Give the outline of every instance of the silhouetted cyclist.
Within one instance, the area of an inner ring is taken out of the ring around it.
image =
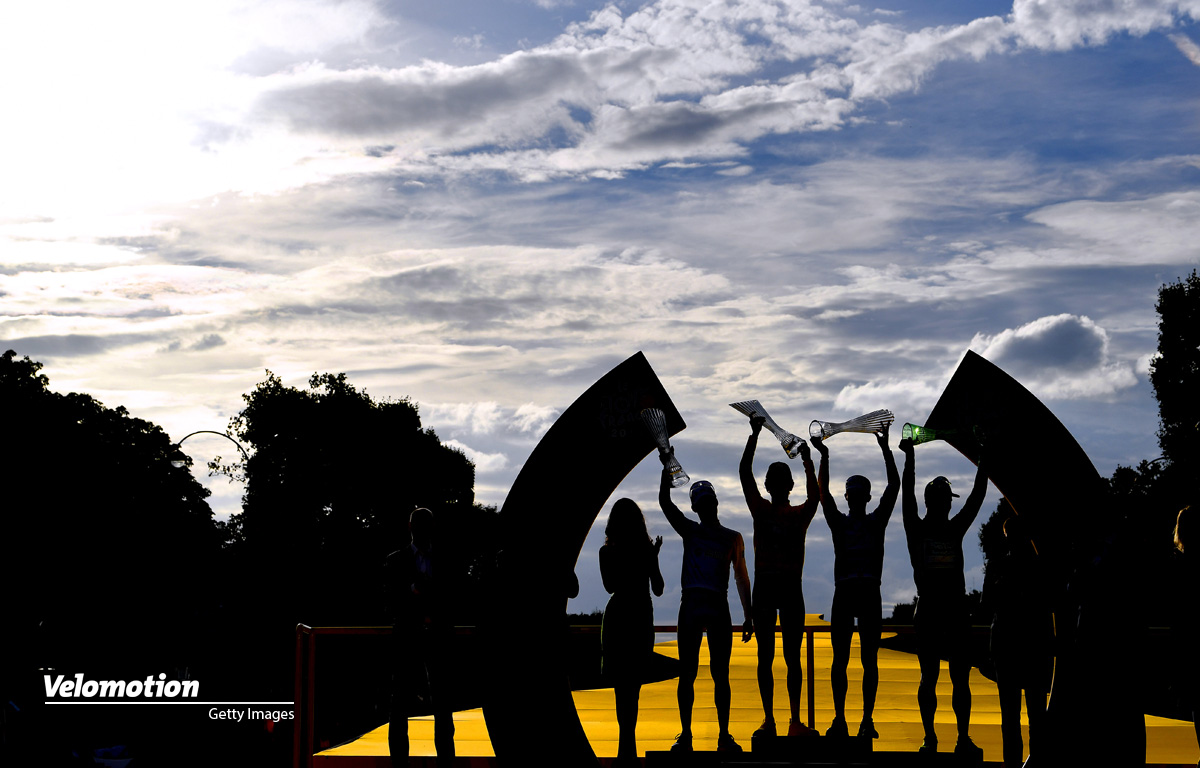
[[[990,646],[1001,710],[1004,765],[1020,767],[1024,760],[1021,726],[1021,695],[1024,690],[1028,720],[1030,752],[1042,741],[1046,714],[1046,697],[1049,692],[1053,673],[1054,622],[1046,585],[1048,581],[1040,565],[1035,548],[1023,519],[1014,515],[1003,522],[1006,550],[1002,556],[988,562],[982,595],[993,611]]]
[[[892,453],[888,446],[888,430],[886,426],[876,436],[884,458],[888,483],[875,511],[868,515],[866,507],[871,498],[871,484],[865,476],[853,475],[846,480],[844,492],[849,514],[841,514],[829,492],[828,450],[819,437],[812,440],[822,456],[818,478],[822,510],[831,532],[835,553],[835,589],[831,614],[833,657],[831,680],[835,709],[835,717],[826,735],[842,737],[849,736],[844,707],[848,686],[847,672],[855,617],[858,621],[862,675],[863,716],[858,732],[859,738],[879,738],[872,717],[878,686],[878,655],[882,618],[880,589],[884,554],[884,537],[900,488],[900,476]]]
[[[393,766],[407,766],[409,753],[408,724],[409,708],[415,690],[427,689],[435,718],[435,746],[439,765],[451,765],[455,754],[453,716],[448,694],[449,655],[452,632],[445,591],[450,579],[444,568],[443,552],[435,550],[433,513],[423,507],[411,512],[409,525],[412,543],[388,555],[386,569],[390,608],[393,618],[393,665],[391,707],[388,742]]]
[[[773,712],[775,637],[776,613],[782,635],[790,716],[788,736],[797,736],[811,730],[799,720],[799,705],[804,684],[800,656],[805,620],[805,608],[802,587],[805,535],[816,511],[819,493],[808,446],[802,442],[800,450],[805,469],[807,497],[803,504],[792,506],[788,498],[795,484],[788,464],[774,462],[768,468],[764,483],[771,500],[762,497],[753,474],[753,459],[759,434],[765,421],[760,415],[750,418],[751,431],[739,467],[739,475],[745,498],[753,519],[753,544],[755,559],[752,599],[754,628],[757,634],[757,679],[765,719],[754,735],[776,736],[776,725]]]
[[[728,586],[731,564],[744,614],[743,642],[748,642],[753,632],[750,585],[745,563],[743,538],[739,532],[721,526],[717,518],[718,501],[711,482],[701,480],[692,484],[690,490],[691,507],[700,517],[700,523],[687,519],[671,499],[671,474],[664,468],[660,483],[659,502],[667,520],[684,541],[684,553],[681,575],[682,594],[677,623],[680,670],[677,693],[682,730],[671,749],[675,751],[692,751],[691,716],[702,635],[707,631],[711,671],[719,729],[718,751],[742,751],[728,731],[731,694],[729,679],[729,664],[732,647],[732,625],[727,599]],[[674,449],[659,457],[666,464]]]
[[[982,752],[969,737],[971,694],[969,685],[970,663],[967,654],[970,638],[970,615],[966,597],[962,541],[978,514],[987,491],[982,450],[973,487],[960,512],[950,519],[951,499],[956,497],[947,478],[940,475],[926,485],[925,492],[926,517],[920,519],[915,496],[915,465],[912,440],[902,440],[898,446],[906,456],[902,479],[902,514],[918,597],[914,618],[921,674],[918,692],[918,700],[924,731],[924,742],[920,748],[921,752],[937,752],[934,718],[937,705],[936,686],[940,673],[940,657],[947,656],[953,689],[952,705],[957,721],[958,739],[954,753],[975,760],[981,759]]]

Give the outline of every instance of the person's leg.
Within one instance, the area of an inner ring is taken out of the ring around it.
[[[1039,744],[1045,727],[1046,713],[1046,699],[1047,691],[1030,687],[1025,690],[1025,698],[1026,708],[1029,724],[1029,755],[1033,754],[1035,745]]]
[[[835,713],[835,721],[845,722],[845,703],[848,687],[848,667],[853,630],[854,615],[847,602],[846,588],[836,586],[831,611],[831,638],[833,650],[833,657],[831,671],[831,684]]]
[[[1040,745],[1045,749],[1043,738],[1047,717],[1046,711],[1047,697],[1052,683],[1054,663],[1051,639],[1047,640],[1044,646],[1034,651],[1031,663],[1032,676],[1028,679],[1025,686],[1026,706],[1029,725],[1029,754],[1033,756],[1035,747]]]
[[[1003,668],[1001,661],[996,664],[996,681],[1001,714],[1001,727],[1004,763],[1006,767],[1021,766],[1023,759],[1023,741],[1020,721],[1021,687],[1011,679],[1012,670]]]
[[[392,646],[392,678],[388,742],[391,763],[394,768],[407,767],[408,763],[409,749],[407,710],[409,689],[408,678],[408,647],[401,632],[393,629]]]
[[[636,757],[637,753],[636,742],[636,727],[639,707],[640,689],[640,683],[632,680],[628,680],[615,686],[616,712],[619,728],[619,736],[618,757]]]
[[[801,662],[801,649],[804,636],[805,608],[801,585],[797,584],[796,593],[780,603],[780,625],[782,634],[783,654],[786,666],[786,682],[789,700],[789,714],[792,722],[800,722],[799,708],[803,689],[803,668]]]
[[[863,671],[862,691],[863,703],[863,723],[870,723],[873,738],[877,737],[873,727],[873,710],[877,694],[879,677],[878,666],[878,653],[882,621],[881,597],[877,584],[865,587],[861,605],[858,612],[859,623],[860,655]]]
[[[1195,729],[1198,744],[1200,744],[1200,690],[1193,689],[1193,710],[1192,708],[1194,731]],[[1200,768],[1200,761],[1198,761],[1198,768]]]
[[[453,639],[452,635],[444,627],[437,631],[425,631],[423,638],[423,657],[429,686],[430,702],[433,710],[435,722],[435,748],[438,765],[451,765],[455,756],[453,709],[451,698],[451,688],[449,656]]]
[[[968,652],[970,640],[970,617],[963,604],[963,609],[955,614],[948,635],[950,641],[949,650],[949,672],[952,684],[952,704],[957,724],[959,743],[970,743],[969,731],[972,701],[970,686],[970,672],[971,668]]]
[[[939,641],[939,625],[930,614],[935,609],[927,603],[923,606],[919,599],[914,619],[917,642],[918,657],[921,675],[918,690],[918,701],[924,732],[925,748],[936,749],[938,739],[933,725],[937,706],[936,688],[940,674]]]
[[[721,606],[714,606],[714,618],[707,623],[707,633],[710,661],[710,670],[714,685],[714,704],[716,708],[720,735],[727,735],[731,700],[731,690],[729,680],[729,668],[732,646],[731,619],[724,596],[715,594],[713,599],[721,602]]]
[[[774,680],[772,667],[775,654],[776,608],[765,580],[756,574],[752,598],[753,614],[757,647],[757,678],[760,698],[764,713],[764,721],[761,730],[769,731],[774,726],[773,705]]]
[[[703,626],[695,615],[689,598],[686,594],[682,600],[678,618],[678,631],[677,635],[680,666],[677,688],[677,697],[681,727],[681,735],[691,739],[691,723],[694,698],[694,683],[698,668],[699,652]]]
[[[918,701],[924,733],[925,743],[936,745],[938,740],[934,726],[934,719],[937,707],[936,688],[940,674],[940,661],[936,650],[918,650],[918,657],[921,674],[918,690]]]

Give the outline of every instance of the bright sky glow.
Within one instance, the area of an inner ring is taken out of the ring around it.
[[[1039,394],[1080,440],[1101,473],[1154,455],[1157,417],[1145,370],[1156,345],[1155,291],[1195,267],[1200,230],[1200,2],[1191,0],[948,3],[890,0],[881,6],[795,0],[617,2],[216,1],[7,4],[0,12],[0,61],[6,118],[0,126],[0,340],[43,363],[55,389],[83,391],[182,434],[223,427],[267,368],[298,385],[315,371],[343,372],[375,396],[412,396],[426,423],[477,462],[479,501],[497,504],[553,416],[617,361],[643,349],[690,425],[675,442],[688,474],[715,481],[727,522],[751,533],[735,474],[747,427],[728,402],[758,398],[782,426],[801,435],[812,418],[840,421],[881,407],[920,424],[967,347],[991,359]],[[805,584],[810,610],[828,611],[833,567],[827,531],[819,519],[810,531]],[[663,573],[678,573],[679,551],[654,503],[657,462],[650,460],[618,492],[639,501],[655,532],[669,533]],[[870,436],[833,438],[833,478],[861,472],[882,483],[882,464]],[[909,599],[913,591],[897,516],[889,536],[884,601]],[[943,445],[920,448],[918,475],[945,474],[965,488],[973,468]],[[603,514],[580,560],[581,611],[604,605],[595,558]],[[219,484],[218,514],[236,511],[239,491]],[[968,539],[969,584],[980,584],[974,537]],[[671,596],[655,601],[660,620],[675,613]],[[759,472],[779,457],[762,441]]]

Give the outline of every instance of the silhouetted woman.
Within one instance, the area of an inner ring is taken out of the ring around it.
[[[618,763],[637,764],[636,727],[641,681],[653,647],[653,613],[650,591],[661,597],[665,585],[658,563],[658,554],[662,544],[662,536],[650,541],[644,516],[636,503],[626,497],[614,502],[605,531],[606,541],[599,551],[599,562],[604,587],[612,595],[604,611],[601,631],[602,673],[614,685],[619,733]]]
[[[1178,667],[1187,689],[1188,702],[1191,708],[1198,744],[1200,744],[1200,660],[1197,649],[1200,642],[1200,579],[1200,554],[1193,545],[1193,552],[1188,553],[1185,548],[1185,540],[1191,538],[1190,504],[1179,511],[1174,532],[1174,543],[1178,553],[1179,570],[1182,583],[1177,584],[1181,598],[1177,611],[1176,629],[1179,640],[1179,651]]]

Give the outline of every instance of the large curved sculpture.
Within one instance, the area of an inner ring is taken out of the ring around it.
[[[1106,484],[1075,439],[1046,406],[1007,373],[975,353],[968,350],[926,422],[929,428],[957,430],[947,441],[974,463],[981,449],[973,434],[974,426],[983,429],[989,479],[1031,526],[1050,583],[1045,584],[1056,605],[1056,664],[1049,714],[1048,734],[1029,761],[1038,765],[1097,764],[1141,765],[1145,757],[1144,722],[1134,688],[1139,649],[1127,620],[1119,633],[1114,619],[1135,599],[1140,570],[1109,504]],[[1123,669],[1111,669],[1114,653],[1135,657]]]
[[[1064,425],[1037,397],[997,366],[970,350],[964,357],[925,423],[934,430],[955,429],[957,433],[946,440],[972,462],[977,462],[980,448],[973,435],[974,427],[980,427],[988,447],[988,477],[1019,514],[1026,517],[1037,532],[1037,542],[1044,561],[1061,570],[1071,568],[1069,553],[1079,527],[1077,516],[1091,516],[1102,502],[1107,487],[1087,455]]]
[[[566,629],[563,618],[567,599],[579,589],[573,570],[585,539],[600,510],[625,476],[657,446],[638,416],[643,408],[656,407],[666,414],[668,435],[681,431],[686,426],[643,354],[639,352],[607,373],[565,410],[537,445],[514,482],[499,515],[502,530],[499,603],[487,635],[493,675],[484,714],[495,753],[502,764],[525,765],[533,752],[553,757],[556,765],[597,765],[596,758],[586,738],[574,706],[562,656]]]

